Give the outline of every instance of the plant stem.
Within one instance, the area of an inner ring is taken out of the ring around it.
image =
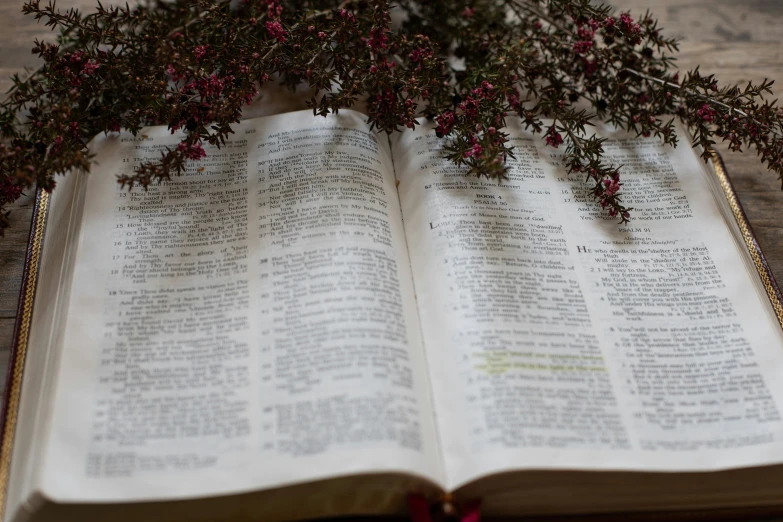
[[[647,75],[639,71],[625,67],[622,70],[649,81],[655,82],[672,88],[703,100],[720,106],[730,111],[748,119],[754,123],[780,137],[783,137],[781,133],[775,129],[763,124],[744,111],[735,108],[725,103],[700,93],[686,89],[683,89],[680,85],[657,78]]]

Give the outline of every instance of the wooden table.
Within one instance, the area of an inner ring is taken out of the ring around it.
[[[681,38],[680,68],[685,71],[700,64],[703,72],[716,74],[721,82],[741,83],[769,78],[781,80],[778,93],[783,95],[783,0],[612,0],[612,4],[620,9],[641,12],[648,8],[658,17],[667,34]],[[731,177],[757,237],[778,280],[783,282],[783,193],[780,180],[761,165],[754,154],[735,154],[719,149],[724,155]],[[32,198],[29,194],[13,207],[10,228],[0,240],[0,386],[4,377],[10,347],[32,207]],[[5,92],[10,86],[9,75],[37,65],[37,58],[30,53],[34,38],[54,39],[49,30],[21,14],[22,0],[0,0],[0,92]],[[76,7],[90,9],[95,0],[59,0],[59,8]],[[286,110],[296,108],[296,101],[287,101]]]

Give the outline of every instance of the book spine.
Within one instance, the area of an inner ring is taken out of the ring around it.
[[[441,496],[434,504],[430,504],[429,500],[423,494],[417,493],[410,493],[407,498],[408,510],[412,522],[429,522],[445,520],[453,520],[457,522],[480,522],[481,518],[481,513],[480,509],[481,503],[481,499],[475,499],[461,504],[456,502],[452,495],[448,494]]]

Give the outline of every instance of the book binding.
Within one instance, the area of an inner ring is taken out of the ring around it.
[[[433,520],[451,520],[455,522],[481,522],[480,500],[474,500],[461,504],[457,504],[451,495],[447,494],[442,497],[432,506],[423,494],[412,493],[407,496],[408,512],[412,522],[433,522]],[[433,508],[437,511],[436,516],[433,518]]]

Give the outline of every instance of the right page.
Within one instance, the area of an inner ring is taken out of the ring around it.
[[[560,162],[563,150],[546,146],[541,138],[512,125],[510,131],[516,159],[509,159],[508,179],[501,182],[466,177],[463,170],[442,159],[443,143],[427,124],[393,138],[394,158],[448,484],[452,490],[489,473],[522,469],[582,469],[662,471],[709,470],[783,462],[783,335],[752,269],[728,228],[707,183],[708,172],[689,145],[691,139],[680,129],[680,147],[673,148],[604,127],[606,156],[622,169],[624,202],[634,208],[630,224],[621,225],[598,208],[581,174],[568,175]]]

